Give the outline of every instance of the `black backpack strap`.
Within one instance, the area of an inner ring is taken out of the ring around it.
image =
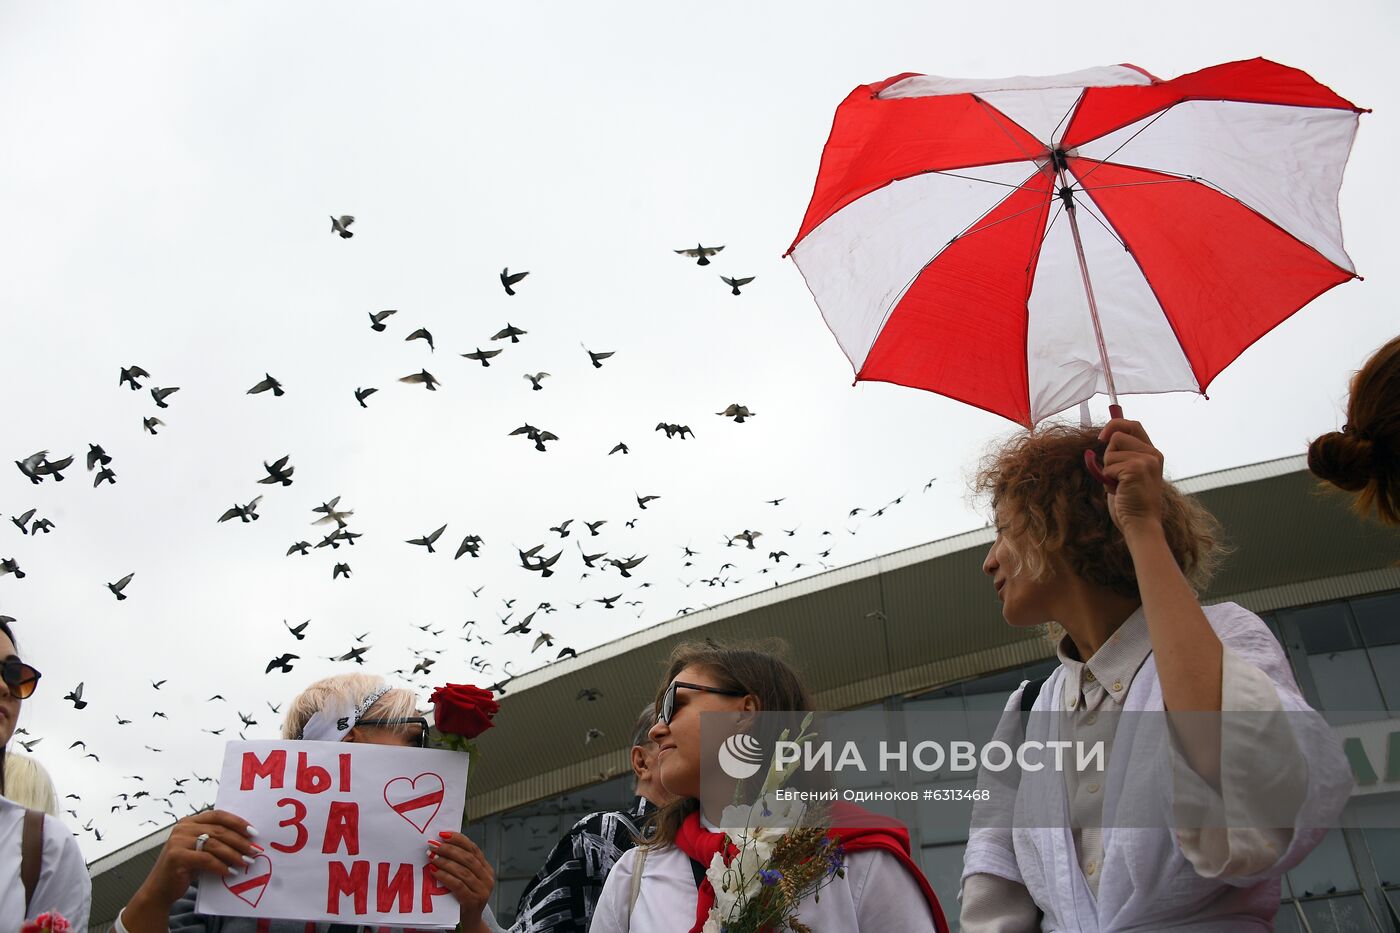
[[[1024,735],[1028,722],[1030,713],[1041,691],[1048,678],[1040,678],[1027,682],[1023,690],[1020,701],[1020,708],[1022,731]]]
[[[36,889],[42,866],[42,857],[44,812],[28,808],[23,816],[21,846],[21,865],[20,874],[25,896],[25,910],[27,915]]]

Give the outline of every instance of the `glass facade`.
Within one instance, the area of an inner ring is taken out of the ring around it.
[[[1281,610],[1262,615],[1284,647],[1305,698],[1335,722],[1374,720],[1378,711],[1400,720],[1400,591]],[[1332,830],[1309,856],[1285,876],[1277,929],[1291,933],[1400,933],[1400,829],[1368,829],[1376,810],[1400,808],[1400,793],[1353,796],[1343,817],[1348,827]],[[519,895],[558,838],[579,818],[598,809],[621,809],[633,802],[631,777],[623,777],[481,820],[469,832],[497,869],[497,885],[492,907],[501,922],[512,923]],[[892,697],[873,708],[951,712],[1003,709],[1008,694],[1023,680],[1044,677],[1056,667],[1054,660],[992,674],[910,698]],[[924,870],[957,930],[956,899],[966,835],[920,823],[915,812],[906,819]]]

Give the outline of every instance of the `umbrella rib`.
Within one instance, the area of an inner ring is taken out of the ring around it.
[[[975,221],[958,234],[949,240],[945,247],[972,233],[981,232],[1032,211],[1043,209],[1045,203],[1043,202],[1018,212],[976,229],[972,229],[978,222]],[[984,213],[983,217],[987,216]],[[979,221],[983,218],[978,218]],[[936,260],[937,254],[934,258]],[[942,251],[940,250],[940,256]]]
[[[1083,100],[1084,96],[1084,90],[1081,90],[1079,95],[1067,110],[1050,134],[1051,140],[1055,140],[1061,128],[1078,107]]]
[[[1101,165],[1109,161],[1123,148],[1168,112],[1169,107],[1161,111],[1116,148],[1108,156],[1101,160],[1082,177],[1077,179],[1081,186],[1088,177]]]
[[[1001,114],[974,93],[973,98],[984,110],[987,114],[989,119],[1003,131],[1012,142],[1025,156],[1028,161],[1034,161],[1036,156],[1028,153],[1021,144],[1000,121],[996,119],[995,114]],[[1042,158],[1046,154],[1042,153]]]
[[[1147,185],[1172,184],[1186,182],[1204,182],[1218,188],[1218,186],[1198,176],[1182,176],[1174,178],[1162,180],[1115,184],[1089,187],[1082,186],[1077,190],[1088,191],[1108,190],[1114,188],[1142,186]]]
[[[925,170],[925,174],[938,174],[961,179],[975,181],[993,185],[1011,188],[1015,190],[1025,190],[1028,186],[1024,184],[1016,184],[985,179],[950,171],[929,169]]]
[[[1091,203],[1086,199],[1082,200],[1078,200],[1076,204],[1085,208],[1086,212],[1102,226],[1124,249],[1126,251],[1127,247],[1123,240],[1112,229],[1089,205]]]

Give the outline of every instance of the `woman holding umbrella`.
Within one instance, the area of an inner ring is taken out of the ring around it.
[[[1012,694],[1006,708],[1058,714],[1026,727],[1030,739],[1052,728],[1106,741],[1107,775],[1028,771],[1012,788],[1015,818],[974,828],[966,852],[962,888],[962,929],[968,933],[1022,930],[1272,930],[1283,872],[1298,864],[1336,822],[1352,784],[1340,747],[1302,698],[1281,648],[1258,616],[1232,603],[1203,607],[1196,597],[1219,553],[1214,518],[1162,478],[1163,458],[1139,423],[1116,418],[1102,429],[1055,425],[1018,436],[986,460],[976,482],[995,508],[997,537],[983,564],[1011,626],[1060,625],[1059,664],[1030,707],[1022,702],[1026,684]],[[1143,744],[1127,733],[1130,719],[1114,712],[1170,712],[1171,767],[1131,775]],[[1171,822],[1187,800],[1211,800],[1233,814],[1225,824]],[[1158,827],[1122,819],[1129,800],[1167,817]],[[1110,493],[1083,468],[1085,451],[1097,453],[1116,492]],[[1291,715],[1225,717],[1220,712]]]

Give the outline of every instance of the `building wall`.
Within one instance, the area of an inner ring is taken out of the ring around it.
[[[1303,863],[1286,875],[1277,927],[1281,932],[1400,931],[1400,829],[1367,829],[1366,823],[1400,826],[1400,737],[1389,745],[1393,760],[1373,741],[1348,743],[1359,786],[1343,817],[1349,827],[1333,830]],[[1262,615],[1284,647],[1305,697],[1345,733],[1390,735],[1389,719],[1400,736],[1400,590],[1268,612]],[[519,895],[556,841],[579,818],[598,809],[624,808],[632,802],[631,778],[618,778],[486,818],[473,825],[470,834],[497,868],[497,886],[492,908],[504,923],[513,920]],[[872,708],[953,713],[1003,709],[1007,694],[1023,680],[1045,677],[1057,663],[1050,660],[993,673],[911,697],[890,697]],[[946,906],[956,930],[956,897],[966,836],[920,821],[917,809],[905,817],[923,869]]]

